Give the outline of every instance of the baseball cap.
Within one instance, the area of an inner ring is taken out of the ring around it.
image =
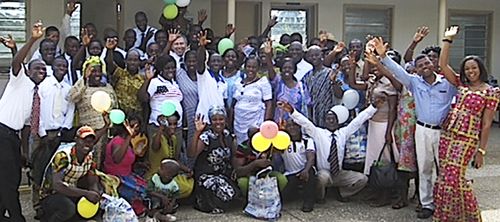
[[[94,136],[95,138],[95,131],[89,126],[81,126],[77,131],[76,136],[82,139],[83,139],[89,136]]]

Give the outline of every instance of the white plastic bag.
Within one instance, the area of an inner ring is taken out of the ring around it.
[[[114,197],[104,194],[103,195],[103,199],[101,202],[101,208],[104,209],[103,222],[138,222],[138,219],[134,211],[129,203],[125,199],[121,198]]]

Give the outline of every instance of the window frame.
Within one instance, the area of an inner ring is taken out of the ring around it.
[[[395,7],[394,5],[386,4],[343,4],[342,19],[342,36],[347,45],[350,40],[352,39],[347,39],[346,23],[347,11],[350,9],[376,10],[389,10],[390,14],[390,21],[387,23],[389,24],[388,31],[388,36],[390,37],[389,41],[392,42],[394,39],[394,26],[395,18],[394,20],[395,11]],[[366,41],[365,37],[359,39],[363,42],[363,45]],[[371,33],[366,33],[369,34]]]
[[[18,50],[24,45],[30,36],[29,29],[31,20],[30,17],[30,6],[31,0],[24,0],[25,7],[24,14],[24,19],[25,23],[24,32],[25,32],[24,41],[16,41],[17,46]],[[0,58],[0,75],[8,75],[8,74],[10,67],[10,62],[13,58],[12,56],[9,58]],[[10,51],[7,53],[10,54]],[[5,46],[0,46],[3,47]]]
[[[268,15],[270,18],[272,10],[283,10],[283,11],[287,10],[292,11],[297,10],[301,10],[305,11],[306,15],[306,32],[307,36],[303,40],[303,45],[307,45],[311,38],[317,36],[318,30],[318,3],[303,3],[297,4],[277,3],[271,3],[271,6]],[[279,41],[279,39],[276,40]],[[291,34],[293,33],[288,33]]]
[[[486,67],[491,74],[492,62],[491,58],[493,54],[492,46],[493,42],[493,21],[494,11],[480,10],[473,10],[453,9],[448,9],[447,26],[454,25],[450,22],[452,16],[487,16],[486,23],[487,32],[486,37],[486,44],[485,46],[486,50],[485,54],[486,58],[484,62]],[[464,47],[464,54],[460,56],[463,58],[466,56],[465,51],[465,44]],[[457,64],[458,69],[459,68],[459,64]],[[453,64],[449,64],[452,66],[453,68]],[[453,48],[453,44],[452,46],[451,50]]]

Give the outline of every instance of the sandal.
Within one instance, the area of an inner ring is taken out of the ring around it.
[[[386,206],[391,204],[391,201],[389,199],[385,198],[384,199],[380,199],[374,202],[370,203],[370,207],[374,207],[376,208]]]
[[[215,208],[209,213],[214,214],[220,214],[224,213],[224,210],[223,210],[219,208]]]
[[[401,209],[408,206],[408,202],[407,201],[399,200],[399,201],[392,205],[392,209]]]

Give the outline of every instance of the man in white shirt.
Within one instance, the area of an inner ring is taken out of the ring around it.
[[[75,70],[74,74],[71,70],[73,70],[71,67],[73,59],[77,53],[80,46],[80,42],[79,41],[76,37],[72,36],[68,36],[65,40],[64,47],[64,53],[63,55],[66,60],[68,64],[68,74],[64,76],[64,82],[70,85],[74,85],[79,78],[81,78],[81,73],[79,70]]]
[[[176,61],[177,65],[177,69],[181,68],[185,68],[185,65],[184,56],[188,48],[187,49],[187,44],[188,44],[186,36],[182,35],[180,35],[180,37],[176,39],[176,40],[172,42],[171,50],[169,53]]]
[[[290,135],[292,142],[288,149],[281,154],[283,160],[285,171],[284,175],[287,177],[288,182],[283,192],[283,198],[286,199],[293,198],[298,185],[303,185],[304,193],[303,191],[302,198],[303,202],[302,209],[303,212],[309,212],[313,211],[315,200],[315,193],[317,186],[317,180],[316,169],[314,168],[316,151],[315,150],[314,141],[310,138],[303,136],[301,131],[301,127],[290,118],[286,123],[286,132]]]
[[[135,14],[135,19],[136,27],[133,29],[136,34],[136,40],[134,46],[136,48],[142,49],[140,50],[144,52],[146,51],[147,44],[148,45],[154,41],[153,37],[157,30],[157,29],[148,25],[148,20],[147,16],[144,12],[140,11]]]
[[[304,53],[302,44],[296,41],[291,43],[288,49],[288,51],[292,59],[295,63],[297,67],[296,72],[294,75],[297,80],[297,81],[301,81],[303,77],[304,77],[306,73],[313,69],[313,66],[308,62],[304,60]]]
[[[33,178],[33,186],[32,197],[33,208],[36,212],[40,208],[38,195],[41,184],[44,171],[48,163],[60,144],[61,133],[63,128],[71,129],[73,121],[75,105],[69,101],[69,94],[71,86],[63,81],[68,72],[68,63],[63,57],[59,57],[54,60],[52,67],[54,71],[54,75],[45,79],[40,85],[39,93],[41,101],[40,112],[40,122],[38,132],[38,136],[33,137],[31,160],[32,167],[31,174]]]
[[[45,39],[49,39],[56,44],[56,56],[60,56],[63,52],[62,53],[61,47],[63,47],[63,43],[59,40],[65,38],[70,35],[71,31],[71,24],[70,20],[72,15],[77,8],[75,0],[68,0],[66,7],[66,12],[63,17],[61,24],[60,29],[54,26],[50,26],[46,28],[45,33]],[[42,59],[41,54],[40,48],[35,50],[30,60],[38,59]]]
[[[375,108],[372,104],[362,112],[345,127],[339,128],[347,119],[339,119],[339,115],[333,110],[329,110],[325,118],[325,128],[316,127],[313,123],[300,113],[295,111],[293,107],[287,102],[278,101],[278,107],[289,113],[294,122],[300,125],[304,128],[306,134],[312,137],[316,146],[316,165],[318,168],[319,200],[323,200],[325,196],[325,188],[331,186],[339,188],[340,198],[351,196],[357,193],[364,188],[368,180],[367,176],[361,173],[342,169],[346,140],[361,127],[363,123],[373,116],[377,109],[376,107],[381,107],[386,99],[381,98],[377,98],[375,102]]]
[[[35,120],[39,117],[39,112],[40,100],[38,94],[38,85],[46,78],[46,64],[41,60],[33,60],[29,64],[27,69],[23,62],[35,42],[43,36],[43,27],[41,23],[36,23],[32,30],[31,37],[12,59],[10,77],[0,102],[0,139],[3,145],[0,151],[0,183],[0,221],[9,221],[24,222],[25,218],[22,214],[21,206],[19,200],[19,193],[18,188],[20,184],[21,178],[22,157],[27,157],[26,153],[21,154],[19,132],[30,119]]]

